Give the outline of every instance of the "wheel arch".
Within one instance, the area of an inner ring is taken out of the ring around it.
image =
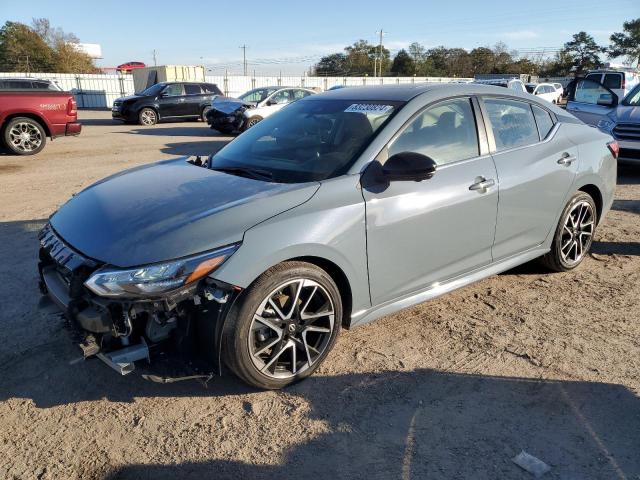
[[[316,256],[302,256],[289,259],[285,261],[300,261],[312,264],[325,271],[332,278],[339,290],[342,302],[343,312],[342,326],[348,329],[350,326],[353,300],[352,295],[351,286],[347,276],[343,270],[335,263],[328,259]]]
[[[18,113],[13,113],[6,116],[2,123],[2,129],[4,129],[9,122],[14,118],[23,117],[29,118],[37,122],[45,131],[46,136],[52,138],[51,130],[46,120],[40,116],[34,113],[28,112],[20,112]]]
[[[593,199],[596,206],[597,223],[599,223],[602,217],[603,211],[603,197],[599,187],[594,184],[588,183],[578,188],[578,190],[588,194]]]

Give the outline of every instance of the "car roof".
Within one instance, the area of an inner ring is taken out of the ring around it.
[[[0,77],[0,80],[4,81],[7,80],[29,81],[40,81],[52,83],[52,80],[42,78],[26,77]]]
[[[417,83],[413,84],[366,86],[358,86],[350,88],[342,88],[324,92],[305,99],[324,99],[329,98],[334,99],[353,100],[408,101],[424,93],[431,92],[441,93],[443,97],[451,95],[476,95],[487,94],[519,96],[530,99],[530,95],[526,96],[515,90],[507,90],[503,87],[486,84],[468,83]]]

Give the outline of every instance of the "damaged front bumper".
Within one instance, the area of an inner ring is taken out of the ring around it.
[[[107,298],[98,296],[85,287],[84,282],[103,264],[81,254],[65,243],[48,223],[40,233],[39,271],[41,292],[49,297],[81,334],[80,346],[85,358],[95,356],[123,375],[135,370],[135,362],[142,360],[150,362],[155,352],[170,349],[182,354],[203,356],[220,374],[221,366],[220,358],[222,330],[227,314],[242,289],[207,277],[158,297],[146,299]]]

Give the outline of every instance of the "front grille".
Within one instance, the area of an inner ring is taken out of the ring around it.
[[[612,132],[617,139],[622,140],[640,141],[640,123],[618,123],[614,128]]]
[[[639,144],[639,149],[631,149],[621,148],[619,152],[619,158],[623,159],[627,159],[640,160],[640,146]]]
[[[53,266],[67,286],[69,295],[74,298],[83,294],[83,284],[90,274],[98,268],[99,264],[95,261],[81,254],[66,244],[57,234],[53,229],[49,223],[39,232],[39,239],[41,247],[40,254],[40,269],[49,266]]]

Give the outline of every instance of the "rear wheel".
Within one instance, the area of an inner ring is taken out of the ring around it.
[[[146,107],[141,110],[138,117],[140,125],[149,126],[155,125],[158,121],[158,117],[157,113],[154,109]]]
[[[3,131],[3,139],[6,146],[12,153],[19,155],[31,155],[39,153],[44,147],[46,143],[46,133],[41,124],[32,118],[24,117],[16,117],[8,122]]]
[[[550,251],[541,258],[542,263],[552,270],[561,272],[574,269],[581,263],[591,247],[595,230],[597,218],[595,203],[590,195],[580,191],[573,196],[564,209],[554,236]]]
[[[326,357],[335,343],[340,330],[342,315],[342,306],[339,291],[330,276],[318,267],[304,262],[285,262],[267,271],[244,292],[239,304],[233,308],[225,325],[223,355],[226,365],[238,376],[248,384],[262,389],[277,389],[298,381],[312,374]]]
[[[207,121],[207,114],[211,109],[211,107],[207,106],[202,109],[201,115],[200,117],[202,121],[206,123]]]

